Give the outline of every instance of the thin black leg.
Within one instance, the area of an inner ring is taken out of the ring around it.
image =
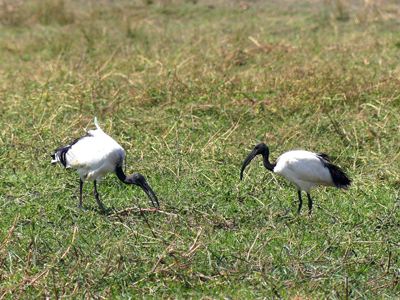
[[[82,206],[82,196],[83,182],[81,178],[80,181],[80,193],[79,197],[78,208],[81,208]]]
[[[94,195],[96,199],[98,205],[103,215],[105,215],[105,211],[99,199],[99,196],[97,190],[97,184],[95,180],[94,182]]]
[[[308,199],[309,214],[310,215],[311,215],[312,209],[312,201],[311,197],[309,193],[307,193]]]
[[[302,207],[302,203],[301,190],[298,190],[299,204],[298,210],[297,213],[300,214],[300,211]]]

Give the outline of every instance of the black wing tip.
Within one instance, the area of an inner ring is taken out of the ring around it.
[[[327,166],[332,177],[333,183],[334,183],[336,187],[341,188],[347,189],[348,186],[350,186],[352,181],[348,176],[341,168],[337,166],[332,164],[328,164]]]

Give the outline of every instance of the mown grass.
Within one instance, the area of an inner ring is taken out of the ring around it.
[[[3,2],[0,37],[0,88],[0,210],[0,296],[7,299],[50,298],[221,298],[346,299],[350,298],[391,299],[399,297],[399,214],[398,209],[400,134],[399,60],[400,25],[398,21],[400,6],[394,2],[343,2],[251,1],[247,10],[237,3],[213,2],[136,2],[27,1],[23,2]],[[107,175],[98,190],[107,212],[106,218],[99,213],[90,184],[85,186],[84,210],[77,210],[78,174],[49,164],[51,151],[94,128],[93,117],[98,117],[101,126],[126,149],[126,173],[141,172],[160,198],[162,212],[149,212],[150,202],[140,189],[123,186],[114,175]],[[313,191],[315,209],[312,216],[296,214],[297,198],[294,186],[266,171],[259,160],[253,161],[241,183],[238,175],[244,159],[258,140],[268,143],[273,160],[286,151],[299,148],[329,153],[354,181],[347,193],[324,187]]]

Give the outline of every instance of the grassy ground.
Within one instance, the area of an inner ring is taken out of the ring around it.
[[[228,299],[258,298],[309,299],[392,299],[400,296],[399,211],[400,96],[399,91],[400,6],[394,1],[254,1],[246,3],[218,1],[193,3],[189,1],[140,2],[128,1],[3,1],[0,16],[0,223],[0,298],[11,299],[47,298],[103,299],[108,298],[179,298]],[[101,126],[126,149],[126,173],[141,172],[160,198],[162,212],[150,212],[151,203],[141,189],[124,186],[110,173],[98,189],[108,216],[100,215],[89,183],[84,190],[84,211],[76,208],[78,193],[78,173],[49,164],[51,151],[94,128],[93,117],[98,117]],[[315,210],[310,218],[304,207],[301,215],[297,215],[297,193],[292,185],[265,170],[259,158],[252,162],[243,181],[239,180],[241,163],[258,141],[268,143],[273,161],[284,151],[300,148],[329,154],[354,180],[348,192],[323,187],[313,191]]]

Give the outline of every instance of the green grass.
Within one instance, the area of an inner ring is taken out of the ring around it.
[[[118,298],[209,299],[281,298],[286,299],[392,299],[400,297],[399,226],[400,80],[399,55],[400,33],[400,6],[394,1],[372,2],[367,7],[357,2],[251,1],[248,9],[242,9],[237,2],[164,1],[146,5],[146,1],[32,1],[6,1],[0,14],[0,187],[0,298],[11,299],[49,298],[102,299]],[[77,172],[48,164],[53,150],[94,128],[94,115],[106,132],[116,139],[126,150],[126,173],[143,173],[160,200],[162,212],[150,212],[151,203],[141,189],[124,186],[112,173],[105,177],[98,190],[108,215],[100,214],[92,193],[92,183],[84,186],[84,210],[78,210],[79,179]],[[305,209],[297,216],[297,194],[294,186],[264,169],[258,158],[246,170],[244,181],[239,181],[240,165],[254,145],[262,140],[270,147],[272,161],[287,150],[300,149],[328,153],[354,180],[348,192],[323,187],[313,191],[314,211],[310,218]]]

